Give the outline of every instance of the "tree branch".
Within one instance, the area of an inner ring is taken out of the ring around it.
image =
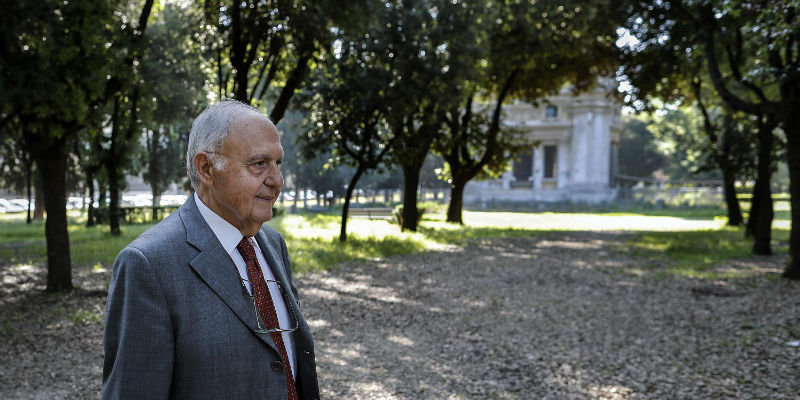
[[[743,111],[755,114],[765,112],[763,111],[772,107],[767,103],[753,103],[742,99],[729,90],[724,81],[720,72],[719,65],[715,50],[715,32],[717,28],[717,24],[711,6],[703,6],[700,10],[701,23],[700,24],[703,33],[704,49],[708,65],[708,71],[714,86],[721,98],[733,108]]]

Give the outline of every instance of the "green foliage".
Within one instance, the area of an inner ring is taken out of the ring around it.
[[[392,214],[394,223],[400,226],[404,226],[404,208],[402,205],[398,205],[393,209]],[[417,207],[417,219],[415,225],[419,225],[419,223],[423,218],[423,216],[427,209],[421,207]]]
[[[329,147],[322,148],[315,154],[306,153],[304,158],[304,152],[301,148],[303,137],[308,131],[303,124],[303,113],[291,109],[279,125],[279,130],[282,134],[281,140],[284,150],[284,157],[282,167],[286,181],[284,191],[290,188],[297,193],[307,189],[311,189],[320,195],[332,194],[334,198],[343,197],[350,177],[353,171],[346,166],[337,164],[331,160],[332,155]]]
[[[618,170],[620,174],[625,175],[651,178],[654,172],[663,168],[668,164],[667,157],[659,147],[653,132],[649,128],[648,123],[639,118],[630,118],[625,123],[620,141],[619,148]]]
[[[99,324],[104,320],[104,315],[102,312],[87,310],[77,310],[69,317],[75,325],[88,325]]]
[[[179,182],[185,177],[184,158],[191,121],[200,111],[206,102],[205,86],[207,78],[204,69],[199,36],[196,32],[201,20],[200,11],[193,7],[167,4],[157,12],[148,29],[148,50],[142,62],[142,99],[139,103],[141,124],[146,129],[144,141],[145,147],[142,162],[146,167],[142,175],[143,179],[150,184],[155,206],[160,196],[172,182]]]
[[[747,259],[752,257],[751,252],[752,241],[745,238],[741,229],[728,227],[720,230],[679,232],[642,232],[627,244],[633,251],[634,255],[662,261],[647,265],[640,266],[641,272],[651,274],[669,274],[708,279],[746,278],[754,276],[758,272],[747,268],[737,268],[728,261],[735,259]],[[787,249],[789,232],[784,229],[773,229],[773,239],[779,243],[775,250],[783,251]],[[620,247],[619,251],[629,251]]]
[[[28,130],[43,136],[74,137],[78,128],[84,125],[91,116],[92,104],[101,94],[105,87],[107,67],[112,56],[106,44],[111,38],[115,1],[97,0],[70,2],[51,0],[24,2],[3,0],[0,6],[3,10],[0,23],[3,27],[0,41],[0,108],[4,113],[15,115],[24,120]]]
[[[342,242],[335,238],[331,239],[311,238],[296,238],[290,242],[290,251],[293,267],[299,272],[304,272],[325,270],[345,261],[372,259],[394,255],[423,252],[427,247],[424,241],[409,238],[393,237],[385,237],[380,239],[373,237],[364,237],[353,235],[346,242]]]
[[[473,226],[465,226],[442,223],[442,215],[428,213],[417,233],[401,232],[399,226],[385,221],[360,220],[354,223],[354,233],[345,244],[334,239],[338,232],[339,216],[321,213],[293,215],[278,214],[268,223],[282,233],[286,239],[295,271],[302,273],[327,269],[345,261],[377,259],[391,255],[414,253],[440,248],[444,245],[467,245],[475,240],[490,241],[494,238],[560,234],[556,227],[534,230],[526,221],[540,220],[543,214],[519,213],[468,213],[467,218]],[[720,230],[667,232],[637,232],[633,238],[619,246],[616,251],[630,253],[645,260],[643,264],[626,267],[625,273],[654,275],[673,274],[709,279],[745,278],[764,273],[755,268],[749,254],[750,242],[744,238],[740,229],[725,228]],[[152,224],[126,225],[120,237],[110,235],[104,229],[84,227],[81,218],[70,219],[70,233],[74,258],[80,268],[91,268],[96,271],[110,266],[119,251]],[[0,257],[13,265],[45,262],[43,223],[25,224],[22,216],[3,216],[2,223],[4,228],[0,233]],[[604,215],[654,215],[707,219],[725,213],[721,210],[693,210],[667,209],[663,210],[638,210]],[[777,251],[785,251],[789,231],[776,228]],[[91,312],[80,311],[73,316],[76,323],[91,322]],[[730,260],[745,260],[742,267]],[[573,215],[580,220],[582,214]]]
[[[120,236],[109,236],[107,229],[100,227],[84,227],[85,218],[70,217],[69,224],[70,247],[73,262],[77,264],[93,264],[100,263],[109,266],[122,248],[151,226],[151,224],[125,225]],[[46,262],[47,254],[44,239],[44,233],[45,225],[44,221],[35,221],[30,224],[26,224],[23,215],[16,215],[12,217],[6,216],[2,221],[3,228],[0,232],[0,258],[12,264]]]
[[[216,80],[217,98],[232,98],[258,106],[269,105],[269,115],[275,123],[279,122],[289,107],[291,98],[304,80],[317,59],[329,47],[331,32],[340,27],[347,27],[361,23],[363,14],[372,3],[362,0],[342,2],[329,0],[317,1],[296,0],[292,1],[252,1],[206,0],[202,2],[206,24],[203,36]]]

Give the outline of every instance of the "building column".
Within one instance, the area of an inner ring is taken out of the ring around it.
[[[573,113],[572,152],[570,162],[570,180],[572,184],[582,184],[586,182],[587,178],[587,161],[590,148],[590,133],[591,113],[582,108],[575,107]]]
[[[513,170],[511,170],[503,173],[500,178],[501,180],[503,190],[504,189],[509,189],[511,188],[510,183],[513,179]]]
[[[531,173],[529,177],[528,176],[528,181],[533,182],[534,182],[535,178],[536,168],[536,162],[537,160],[536,153],[535,149],[531,149],[531,155],[532,159],[531,166]],[[533,189],[533,184],[531,186]]]
[[[568,147],[569,143],[565,141],[566,142],[559,142],[557,145],[557,170],[556,174],[557,180],[557,188],[561,189],[569,185],[569,170],[571,162],[569,159],[569,151]]]
[[[544,156],[543,147],[544,146],[540,145],[534,148],[533,157],[533,175],[532,175],[534,184],[533,185],[533,189],[541,189],[542,185],[542,181],[544,172]]]
[[[588,180],[590,184],[606,187],[610,186],[609,178],[610,156],[611,147],[610,136],[610,116],[603,110],[596,110],[592,122],[593,152],[590,165],[591,173]]]

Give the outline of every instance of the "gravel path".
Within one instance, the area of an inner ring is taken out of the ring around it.
[[[713,281],[637,273],[643,265],[658,269],[664,261],[638,259],[618,251],[627,234],[579,232],[507,239],[481,240],[466,248],[345,264],[331,271],[298,278],[304,311],[315,334],[321,387],[325,399],[800,399],[800,347],[792,346],[800,337],[800,283],[773,278],[786,256],[738,260],[719,267],[758,270],[760,277],[742,280]],[[0,266],[0,399],[97,398],[102,360],[102,325],[106,271],[83,271],[76,278],[85,289],[60,298],[36,293],[41,284],[42,270]]]

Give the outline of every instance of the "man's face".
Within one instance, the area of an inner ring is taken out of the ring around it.
[[[255,113],[246,113],[235,118],[231,122],[230,133],[223,143],[223,147],[218,157],[222,156],[225,162],[221,171],[213,171],[212,181],[208,188],[208,195],[203,199],[207,206],[237,228],[246,236],[254,236],[265,221],[272,219],[272,208],[279,194],[284,181],[279,168],[283,155],[283,151],[276,127],[264,117]]]

